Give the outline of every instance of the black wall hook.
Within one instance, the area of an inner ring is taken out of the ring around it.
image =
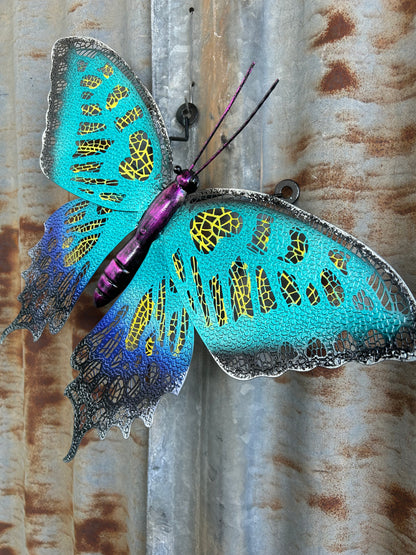
[[[196,106],[192,103],[185,101],[178,109],[176,113],[176,119],[179,124],[184,128],[184,136],[169,136],[170,141],[177,141],[184,142],[188,141],[189,137],[189,128],[197,121],[198,117],[198,110]]]

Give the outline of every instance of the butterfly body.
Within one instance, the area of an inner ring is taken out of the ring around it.
[[[97,307],[105,305],[121,293],[130,282],[145,258],[151,244],[160,232],[167,224],[186,197],[189,192],[194,192],[198,185],[198,178],[189,170],[180,170],[175,181],[158,194],[142,217],[131,240],[121,249],[108,265],[99,279],[94,294],[94,302]]]
[[[178,393],[185,379],[192,355],[194,327],[224,372],[240,379],[279,375],[288,370],[307,371],[319,365],[329,369],[354,360],[368,365],[385,359],[416,361],[416,302],[402,278],[381,258],[354,237],[274,196],[230,189],[215,189],[195,193],[197,172],[179,170],[173,182],[170,142],[159,110],[145,87],[116,53],[96,39],[72,37],[59,40],[54,47],[47,123],[41,157],[42,171],[59,185],[80,197],[60,208],[45,222],[45,235],[31,252],[32,264],[23,275],[27,284],[19,298],[23,306],[16,320],[4,331],[2,338],[17,328],[29,328],[37,340],[47,323],[54,334],[62,327],[79,295],[107,255],[132,231],[135,235],[115,256],[98,282],[95,300],[98,306],[119,295],[105,316],[75,349],[71,361],[78,375],[65,390],[75,409],[73,441],[66,460],[72,459],[85,432],[95,427],[102,438],[116,424],[127,438],[132,420],[139,417],[149,426],[158,400],[167,392]]]

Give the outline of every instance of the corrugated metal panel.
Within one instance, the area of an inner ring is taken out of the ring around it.
[[[289,553],[407,553],[416,551],[416,492],[414,474],[416,459],[416,365],[385,362],[368,368],[352,364],[332,372],[322,370],[242,383],[225,376],[198,342],[190,373],[179,397],[165,397],[160,404],[150,433],[137,421],[127,442],[116,429],[104,443],[91,434],[72,464],[60,462],[70,442],[72,410],[61,392],[71,379],[70,352],[100,316],[91,307],[89,290],[58,337],[46,335],[34,345],[28,333],[14,333],[2,348],[2,376],[0,544],[5,553]],[[415,39],[413,3],[397,0],[358,2],[319,0],[314,2],[198,1],[191,6],[175,0],[153,2],[37,2],[20,0],[1,4],[3,68],[0,75],[2,184],[1,189],[2,325],[18,312],[19,272],[28,266],[27,250],[40,238],[45,217],[70,197],[42,176],[38,164],[48,88],[49,53],[55,38],[72,34],[94,35],[116,49],[148,84],[153,76],[153,91],[172,133],[178,133],[172,117],[194,79],[193,98],[201,113],[189,145],[174,145],[175,162],[186,165],[209,132],[252,59],[258,64],[221,133],[229,137],[277,75],[282,79],[278,88],[244,134],[202,176],[203,186],[222,186],[271,191],[274,183],[287,176],[297,178],[303,190],[299,205],[362,239],[393,264],[416,293],[415,226]]]

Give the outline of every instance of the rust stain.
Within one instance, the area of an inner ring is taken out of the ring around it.
[[[346,379],[342,379],[338,382],[329,382],[328,380],[320,378],[316,382],[314,381],[304,380],[305,387],[311,395],[319,397],[324,404],[330,407],[344,407],[349,405],[351,401],[351,396],[345,393],[348,391],[348,382]],[[307,386],[312,383],[312,388]]]
[[[94,505],[88,513],[92,515],[80,522],[75,522],[75,543],[77,552],[93,551],[98,552],[104,555],[121,554],[125,554],[130,553],[126,535],[127,528],[125,522],[127,517],[124,513],[122,501],[122,496],[115,494],[110,495],[101,492],[94,495]]]
[[[378,135],[364,131],[357,126],[349,126],[348,130],[345,136],[346,140],[353,144],[364,144],[368,155],[375,157],[395,157],[399,155],[407,155],[412,151],[416,142],[416,125],[408,125],[390,136],[386,135]]]
[[[328,548],[330,553],[344,553],[348,551],[348,548],[345,544],[341,543],[334,543],[336,544],[329,545]]]
[[[409,125],[405,127],[401,130],[400,137],[400,141],[405,145],[410,145],[413,147],[416,141],[416,125]]]
[[[78,2],[74,4],[73,4],[68,11],[68,13],[72,13],[76,11],[79,8],[83,6],[83,4],[82,2]]]
[[[17,551],[16,551],[12,548],[8,546],[3,546],[5,547],[0,547],[0,555],[17,555]]]
[[[12,484],[10,484],[10,487],[5,487],[1,489],[1,495],[4,496],[14,496],[19,499],[22,500],[24,499],[25,488],[23,482],[16,482]]]
[[[333,192],[334,198],[342,198],[343,201],[348,201],[355,202],[357,192],[361,192],[365,186],[364,178],[349,175],[346,171],[345,167],[339,164],[320,163],[313,166],[309,166],[300,171],[300,172],[292,178],[302,187],[310,191],[315,191],[322,190],[323,193],[326,188],[330,188]]]
[[[4,400],[8,398],[10,394],[10,392],[7,388],[0,385],[0,399],[4,401]]]
[[[388,401],[388,405],[384,408],[383,412],[386,412],[394,416],[402,417],[407,409],[412,415],[416,415],[416,396],[414,395],[404,393],[397,391],[387,391],[386,394]]]
[[[358,86],[358,78],[354,72],[349,68],[345,62],[341,61],[335,61],[330,64],[330,69],[321,80],[320,89],[323,94],[335,94],[344,91],[348,92],[354,89]]]
[[[390,191],[380,191],[379,196],[377,200],[377,204],[381,212],[391,211],[394,214],[402,216],[410,216],[416,226],[416,212],[411,197],[416,192],[416,181],[407,184],[401,185],[392,192]],[[397,230],[395,230],[395,237],[397,237]]]
[[[0,522],[0,534],[2,534],[7,530],[13,527],[13,525],[12,523],[8,523],[1,521]]]
[[[302,136],[297,140],[295,144],[289,145],[284,149],[288,151],[289,158],[292,163],[296,163],[300,157],[308,147],[312,139],[312,135],[307,134]]]
[[[20,153],[19,151],[19,156],[21,160],[33,160],[39,158],[39,153],[38,149],[33,146],[33,148],[30,144],[26,146],[21,148]]]
[[[369,440],[357,445],[349,445],[345,446],[342,450],[342,455],[348,458],[362,460],[374,457],[380,455],[380,450],[376,447],[380,447],[382,442],[378,439],[369,439]]]
[[[41,59],[49,57],[47,56],[49,55],[45,52],[40,50],[33,50],[28,54],[30,58],[37,59]]]
[[[19,221],[19,225],[20,229],[25,235],[25,241],[33,241],[33,243],[38,242],[40,238],[44,232],[44,225],[40,223],[35,222],[25,217],[21,217]]]
[[[86,29],[97,30],[102,28],[101,22],[87,19],[80,24],[80,28]]]
[[[336,495],[331,496],[327,495],[320,494],[314,494],[309,497],[308,502],[309,506],[314,508],[316,507],[323,511],[323,512],[340,520],[344,520],[348,517],[348,512],[345,501],[345,497],[340,495],[336,496]]]
[[[18,253],[18,230],[10,226],[3,226],[0,235],[0,255],[2,275],[3,276],[14,271],[17,265]]]
[[[395,89],[399,90],[408,88],[413,89],[416,81],[416,70],[412,67],[406,64],[391,64],[391,71],[392,77],[389,82],[389,86]],[[410,94],[414,95],[413,91]]]
[[[333,207],[328,207],[328,211],[326,215],[324,211],[322,214],[322,218],[339,227],[343,230],[348,232],[353,233],[355,225],[356,219],[354,212],[353,213],[354,208],[342,207],[339,208],[336,213],[336,225],[334,221],[333,222],[334,216]],[[346,202],[344,199],[342,202]],[[339,198],[337,197],[334,195],[335,198]]]
[[[391,483],[386,489],[388,496],[385,500],[382,507],[382,512],[394,525],[397,531],[407,535],[410,538],[415,538],[415,530],[414,525],[416,514],[416,496],[414,492],[406,490],[399,483]]]
[[[47,357],[42,356],[42,352],[47,353],[50,346],[50,338],[44,335],[34,344],[31,334],[25,334],[24,339],[26,350],[27,367],[31,369],[27,374],[25,382],[25,395],[27,406],[26,417],[26,427],[27,441],[29,445],[34,445],[37,443],[38,429],[44,425],[42,422],[44,412],[52,406],[56,407],[65,402],[65,398],[62,391],[58,387],[58,381],[55,375],[48,375],[47,371],[54,372],[54,368],[43,368],[43,365],[47,366]],[[48,425],[55,425],[59,427],[61,423],[59,420],[59,413],[57,409],[55,419],[48,418]]]
[[[330,14],[326,28],[315,40],[312,45],[314,47],[319,47],[329,43],[335,42],[353,34],[355,30],[355,26],[352,20],[344,13],[337,11],[337,12]]]
[[[277,377],[271,378],[277,383],[282,384],[286,384],[291,382],[291,373],[289,372],[285,372],[285,373]]]
[[[273,463],[278,466],[282,465],[290,468],[300,473],[302,472],[302,466],[298,464],[283,455],[274,455],[273,458]]]
[[[62,507],[58,501],[51,501],[49,488],[52,486],[45,483],[33,483],[31,489],[27,488],[25,494],[25,513],[27,517],[35,516],[38,515],[51,516],[62,513]]]
[[[314,378],[318,378],[323,377],[326,379],[336,379],[344,376],[345,367],[341,366],[337,368],[325,368],[319,366],[309,372],[305,373],[308,377]]]
[[[272,510],[273,511],[277,511],[283,508],[282,504],[279,500],[275,499],[277,500],[264,501],[255,505],[259,508],[268,508]]]
[[[348,445],[343,448],[342,454],[349,459],[356,459],[361,460],[366,459],[370,459],[380,454],[375,448],[373,444],[375,442],[365,442],[359,445]]]
[[[319,216],[348,232],[353,233],[356,219],[354,208],[361,192],[365,189],[365,177],[353,176],[349,175],[345,168],[339,164],[320,163],[306,167],[292,178],[300,185],[301,191],[313,191],[319,192],[320,198],[325,201]],[[327,215],[324,210],[328,211]]]
[[[413,25],[413,20],[416,13],[416,3],[412,0],[383,0],[384,8],[383,13],[388,14],[383,17],[384,28],[381,33],[377,35],[373,42],[376,49],[383,50],[388,49],[401,39],[405,35],[412,31]]]
[[[401,13],[407,17],[412,21],[414,16],[416,15],[416,5],[414,0],[384,0],[386,4],[394,10]]]

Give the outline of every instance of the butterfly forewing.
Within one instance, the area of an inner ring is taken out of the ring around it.
[[[41,161],[41,165],[45,174],[63,188],[83,198],[112,209],[143,212],[154,197],[169,181],[171,174],[171,150],[165,127],[158,109],[147,90],[121,58],[104,44],[94,39],[71,37],[57,41],[54,47],[52,57],[51,88]]]
[[[277,375],[287,370],[308,370],[316,366],[334,367],[351,360],[369,364],[388,357],[401,360],[415,358],[415,302],[403,281],[383,260],[348,234],[278,199],[262,194],[213,190],[193,196],[179,211],[163,234],[166,259],[184,303],[199,334],[222,367],[233,376],[244,379],[260,375]],[[179,241],[177,229],[183,230]]]
[[[191,360],[193,345],[193,329],[187,312],[183,307],[180,297],[165,265],[163,254],[157,241],[151,248],[144,262],[129,287],[118,299],[103,319],[81,342],[75,350],[72,359],[73,366],[80,374],[68,387],[66,393],[74,405],[74,438],[67,460],[73,457],[84,434],[93,427],[97,429],[103,438],[110,427],[116,425],[128,436],[132,419],[141,417],[147,426],[151,424],[153,412],[161,396],[166,392],[178,393],[183,383]]]

